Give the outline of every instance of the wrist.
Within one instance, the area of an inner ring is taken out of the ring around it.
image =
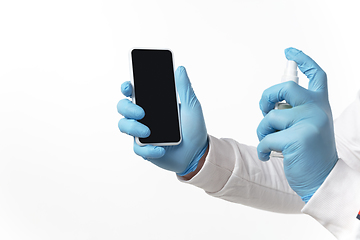
[[[209,150],[209,146],[208,141],[207,143],[197,158],[192,161],[189,165],[189,166],[185,171],[181,173],[177,173],[178,177],[182,180],[189,180],[199,172],[204,164]]]
[[[313,195],[315,193],[313,193],[303,196],[301,196],[302,201],[306,202],[304,203],[306,204],[310,199]]]
[[[323,175],[323,180],[317,184],[319,185],[315,187],[314,187],[310,193],[303,196],[300,196],[303,202],[307,203],[315,193],[322,185],[331,172],[335,166],[338,160],[338,158],[336,155],[336,160],[334,161],[333,166],[329,169],[327,173],[324,172]]]

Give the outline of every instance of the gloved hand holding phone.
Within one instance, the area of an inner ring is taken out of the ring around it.
[[[308,90],[291,81],[275,85],[265,90],[260,101],[260,108],[265,117],[258,126],[257,132],[260,142],[257,148],[259,160],[268,161],[271,151],[283,152],[284,160],[284,171],[289,184],[294,191],[307,203],[312,196],[322,184],[338,160],[334,136],[333,120],[331,110],[328,99],[327,78],[326,74],[319,66],[316,62],[299,50],[293,48],[289,48],[285,50],[286,59],[295,61],[298,65],[299,69],[306,75],[309,80]],[[275,104],[280,101],[285,100],[294,108],[281,110],[274,109]]]
[[[200,159],[204,154],[208,147],[208,143],[207,132],[201,106],[193,90],[185,68],[180,66],[175,73],[175,81],[180,100],[180,120],[181,124],[182,140],[180,144],[175,146],[151,146],[153,145],[139,146],[134,140],[134,152],[138,155],[160,167],[175,172],[181,176],[185,175],[195,170]],[[119,121],[118,126],[121,132],[126,133],[134,137],[146,138],[151,133],[148,127],[137,121],[143,118],[146,114],[141,107],[133,103],[128,99],[121,99],[117,106],[118,112],[125,117]],[[130,82],[124,82],[121,87],[122,93],[127,97],[131,97],[133,90]]]

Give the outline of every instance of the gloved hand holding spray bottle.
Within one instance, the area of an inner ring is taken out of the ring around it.
[[[330,105],[328,100],[327,75],[316,62],[299,50],[293,48],[289,48],[284,51],[286,56],[289,61],[282,82],[265,90],[260,101],[260,108],[264,116],[258,127],[257,132],[260,142],[257,148],[259,160],[268,161],[272,151],[282,152],[284,167],[284,171],[290,187],[298,194],[306,204],[326,179],[337,162],[338,158],[335,143],[333,121]],[[298,79],[296,69],[296,64],[309,80],[308,90],[297,84]],[[274,158],[279,155],[273,153]],[[284,99],[287,103],[281,103]],[[276,104],[278,109],[274,109]]]

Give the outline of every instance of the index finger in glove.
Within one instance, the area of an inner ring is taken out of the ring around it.
[[[285,51],[286,59],[295,61],[298,65],[298,68],[306,75],[309,80],[309,82],[308,89],[312,91],[319,92],[326,92],[327,94],[327,78],[326,74],[320,66],[311,58],[298,49],[292,48],[289,48],[285,49]]]

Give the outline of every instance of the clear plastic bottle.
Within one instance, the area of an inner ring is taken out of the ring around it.
[[[281,80],[281,82],[293,81],[298,84],[298,81],[299,79],[297,75],[297,64],[295,61],[289,60],[288,59],[286,66],[284,74]],[[288,109],[292,108],[292,106],[284,101],[276,103],[275,108],[276,109]],[[272,151],[270,156],[273,157],[278,157],[283,158],[282,152]]]

